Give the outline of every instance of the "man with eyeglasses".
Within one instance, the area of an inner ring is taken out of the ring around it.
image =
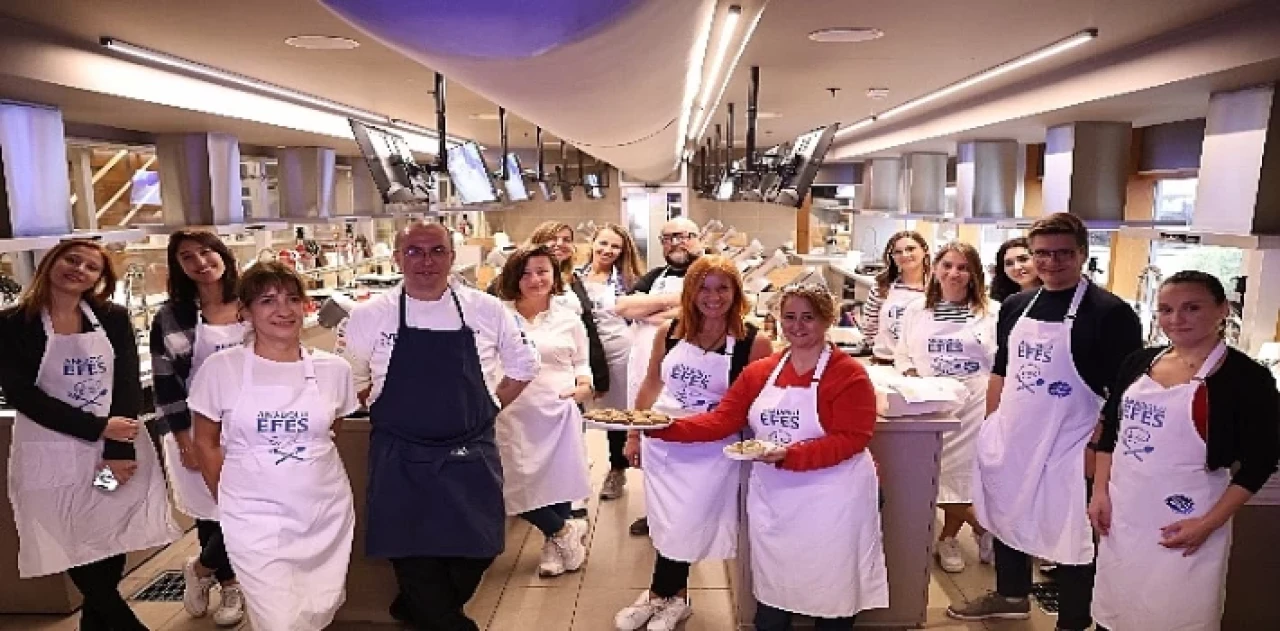
[[[455,254],[449,230],[440,224],[418,222],[396,234],[394,258],[405,276],[401,285],[356,307],[338,330],[337,352],[351,363],[357,390],[370,411],[372,425],[366,517],[366,555],[391,560],[400,590],[391,608],[392,616],[417,628],[472,630],[479,628],[463,611],[490,564],[504,550],[505,522],[501,468],[495,441],[494,423],[498,410],[513,401],[538,373],[539,359],[513,317],[496,297],[450,281]]]
[[[633,331],[633,342],[628,365],[627,402],[632,407],[647,370],[654,336],[659,327],[678,314],[685,272],[704,251],[699,226],[688,218],[675,218],[662,225],[660,236],[665,265],[655,267],[637,281],[631,294],[618,299],[615,308],[617,314],[634,322]],[[630,526],[631,535],[642,536],[648,534],[647,518],[641,517]]]
[[[1094,540],[1087,514],[1087,482],[1100,430],[1099,420],[1106,394],[1126,356],[1142,347],[1141,325],[1135,312],[1124,300],[1084,279],[1082,269],[1087,259],[1088,231],[1079,218],[1062,212],[1038,220],[1027,234],[1036,270],[1044,286],[1011,296],[1002,304],[997,325],[997,351],[987,393],[987,416],[977,435],[977,477],[974,484],[975,508],[980,523],[995,535],[996,590],[965,605],[952,605],[947,614],[961,620],[1029,618],[1033,555],[1059,565],[1054,578],[1060,589],[1057,629],[1075,631],[1091,628]]]

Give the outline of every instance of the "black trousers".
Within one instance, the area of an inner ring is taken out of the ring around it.
[[[215,578],[221,583],[227,583],[235,579],[235,573],[228,558],[220,525],[218,521],[196,520],[197,535],[201,546],[201,553],[198,560],[203,567],[213,570]]]
[[[563,502],[542,507],[519,514],[521,517],[540,530],[544,536],[549,539],[564,528],[566,523],[571,517],[572,507],[570,502]]]
[[[1059,565],[1054,573],[1054,581],[1059,587],[1059,605],[1058,628],[1070,630],[1088,629],[1092,622],[1091,606],[1095,565]],[[1007,546],[997,537],[994,542],[997,593],[1008,598],[1025,598],[1029,595],[1032,584],[1032,565],[1030,556]]]
[[[790,631],[792,627],[792,618],[796,614],[758,602],[754,623],[757,631]],[[851,631],[854,627],[856,616],[833,618],[814,618],[814,628],[819,631]]]
[[[67,573],[83,597],[80,626],[80,631],[149,631],[147,627],[134,614],[119,591],[119,584],[123,577],[126,558],[124,553],[98,561],[69,569]]]
[[[474,595],[486,571],[493,562],[493,558],[426,557],[391,558],[400,591],[392,608],[393,616],[410,624],[412,628],[427,631],[478,631],[479,626],[465,614],[463,608]]]
[[[650,591],[661,598],[672,598],[688,587],[691,564],[687,562],[672,560],[659,553],[656,556]]]
[[[624,450],[627,438],[627,431],[608,431],[607,436],[609,451],[609,459],[611,470],[625,470],[629,468],[630,464],[624,454]]]

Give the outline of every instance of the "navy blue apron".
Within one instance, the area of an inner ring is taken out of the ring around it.
[[[406,295],[400,295],[398,329],[383,387],[370,410],[372,428],[368,485],[366,555],[379,558],[434,557],[492,558],[504,551],[505,514],[502,492],[502,475],[494,428],[498,410],[485,384],[473,332],[467,325],[455,292],[449,289],[463,327],[455,331],[410,328],[406,322]]]

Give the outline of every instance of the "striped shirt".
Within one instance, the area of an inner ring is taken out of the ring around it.
[[[976,316],[973,309],[967,304],[955,303],[943,301],[939,301],[933,308],[933,320],[936,322],[947,322],[964,323],[970,318]]]
[[[869,338],[875,338],[879,333],[882,308],[885,297],[881,296],[878,286],[872,288],[862,308],[862,312],[859,322],[859,327],[865,336]],[[920,290],[913,288],[899,281],[894,281],[891,285],[889,291],[896,289],[924,293]]]

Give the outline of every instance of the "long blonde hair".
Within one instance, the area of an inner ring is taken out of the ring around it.
[[[613,266],[621,275],[624,287],[629,291],[643,274],[640,267],[638,250],[632,237],[626,229],[619,225],[607,222],[604,226],[600,227],[592,237],[592,244],[603,231],[614,232],[623,242],[621,251]],[[588,264],[594,264],[594,249]]]
[[[692,342],[700,330],[705,318],[696,306],[697,295],[707,277],[716,274],[723,276],[734,287],[734,296],[726,315],[726,334],[740,340],[746,337],[745,317],[749,309],[745,296],[742,278],[735,263],[730,258],[719,256],[701,256],[689,267],[684,278],[680,303],[681,307],[680,315],[672,334],[674,338]]]
[[[933,266],[937,268],[945,255],[951,252],[960,253],[965,259],[970,277],[967,288],[968,296],[968,307],[981,315],[987,315],[989,304],[985,286],[985,275],[982,265],[980,256],[976,248],[970,244],[958,241],[953,241],[942,246],[934,258]],[[939,277],[935,274],[929,278],[925,296],[925,309],[934,309],[941,300],[941,287]]]
[[[82,248],[96,252],[101,256],[103,263],[102,271],[98,281],[93,287],[83,292],[82,298],[94,308],[100,308],[106,304],[115,290],[118,277],[112,261],[106,248],[96,241],[84,239],[71,239],[60,242],[43,257],[30,284],[20,298],[18,304],[28,320],[39,317],[41,311],[50,305],[52,292],[51,277],[53,265],[63,256],[73,249]]]

